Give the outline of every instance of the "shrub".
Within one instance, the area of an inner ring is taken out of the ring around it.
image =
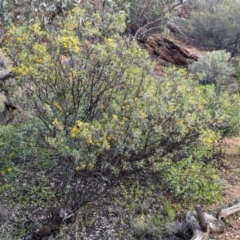
[[[203,46],[208,47],[212,50],[219,50],[224,49],[230,52],[232,56],[238,52],[238,46],[240,42],[239,22],[240,18],[240,2],[237,0],[225,0],[217,1],[200,0],[196,1],[190,1],[191,11],[191,16],[189,20],[187,26],[187,31],[197,42]]]
[[[155,227],[150,219],[143,215],[140,215],[136,217],[131,219],[130,221],[130,225],[133,231],[134,231],[134,235],[142,239],[146,236],[153,237],[157,237],[155,238],[160,239],[161,237],[161,232],[159,228]]]
[[[199,57],[198,61],[194,62],[190,65],[189,66],[189,71],[195,74],[198,74],[199,79],[201,83],[216,83],[216,81],[222,79],[227,78],[231,75],[235,73],[235,69],[234,68],[229,61],[230,57],[230,53],[228,53],[223,50],[219,50],[219,51],[208,52]]]
[[[166,20],[170,17],[166,9],[172,7],[176,1],[170,0],[150,0],[148,1],[144,0],[138,1],[140,0],[133,0],[129,1],[123,0],[117,0],[116,2],[119,7],[125,6],[124,10],[126,11],[128,18],[127,16],[126,34],[135,35],[140,39],[146,36],[155,32],[158,32],[163,29],[164,25],[166,24]]]
[[[204,163],[199,162],[195,161],[191,157],[182,160],[182,162],[172,163],[169,169],[165,171],[166,177],[165,181],[168,185],[173,196],[179,201],[187,203],[212,202],[220,200],[222,192],[222,188],[218,181],[218,177],[217,173],[215,169],[211,168],[211,166]]]
[[[36,155],[36,146],[39,145],[37,141],[37,130],[35,126],[38,122],[38,128],[42,124],[30,117],[27,122],[23,124],[19,124],[18,126],[9,125],[5,126],[0,126],[0,134],[1,138],[0,139],[0,172],[2,176],[6,176],[12,173],[15,169],[15,164],[22,161],[26,160],[30,156],[32,157]]]
[[[21,99],[22,106],[42,122],[45,128],[36,126],[48,152],[56,157],[58,163],[53,173],[61,180],[56,182],[56,186],[62,190],[65,206],[75,211],[87,203],[95,200],[110,188],[118,184],[130,175],[151,172],[157,163],[166,158],[170,160],[177,158],[181,160],[181,156],[191,154],[191,150],[207,139],[206,144],[212,146],[214,140],[218,138],[225,128],[229,128],[234,133],[239,132],[239,109],[235,103],[239,101],[238,96],[225,94],[217,97],[214,88],[199,86],[197,82],[188,77],[184,70],[169,69],[160,83],[149,74],[152,65],[147,53],[138,46],[136,42],[125,39],[120,36],[125,30],[125,14],[121,12],[117,14],[107,15],[102,20],[100,12],[93,12],[89,17],[89,11],[80,6],[71,11],[63,21],[59,20],[54,31],[48,32],[43,29],[37,23],[27,26],[12,26],[9,30],[9,41],[6,50],[15,64],[14,71],[18,79],[18,83],[25,91],[26,96]],[[83,24],[79,19],[85,19]]]

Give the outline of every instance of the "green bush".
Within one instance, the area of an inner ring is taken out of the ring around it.
[[[164,10],[174,5],[176,1],[172,0],[147,0],[149,1],[143,0],[132,0],[128,1],[124,0],[117,0],[116,3],[119,8],[123,8],[127,14],[127,22],[125,34],[136,35],[137,38],[141,39],[146,36],[156,32],[160,32],[163,28],[167,20],[170,16],[169,12],[164,13]]]
[[[37,138],[38,133],[35,127],[37,123],[34,119],[29,119],[26,123],[15,126],[12,125],[2,126],[0,124],[0,172],[2,176],[8,175],[15,170],[15,165],[19,162],[25,161],[29,156],[34,157],[36,154],[36,146],[39,146],[39,143],[37,142],[38,136]],[[38,121],[38,127],[41,125]]]
[[[125,13],[109,14],[103,20],[100,12],[93,12],[89,17],[89,10],[82,7],[73,8],[64,21],[60,18],[54,31],[48,32],[37,23],[27,26],[11,26],[8,32],[10,41],[5,49],[15,64],[13,70],[17,77],[18,83],[25,91],[26,96],[22,98],[21,105],[41,121],[42,125],[36,125],[47,151],[57,159],[58,163],[54,171],[58,176],[59,180],[56,184],[62,191],[66,207],[76,210],[87,203],[95,200],[110,188],[125,180],[130,175],[152,172],[156,163],[162,162],[165,157],[170,161],[174,159],[181,161],[182,157],[192,153],[192,149],[202,143],[213,147],[214,140],[218,139],[225,129],[229,128],[232,133],[238,133],[240,110],[237,105],[239,100],[238,96],[225,94],[218,96],[212,86],[203,87],[190,78],[184,70],[168,69],[160,82],[149,75],[152,64],[146,51],[140,48],[136,42],[124,39],[120,36],[125,30]],[[83,23],[78,19],[85,19]]]
[[[21,143],[21,136],[17,133],[16,128],[9,125],[10,126],[0,126],[1,143],[0,146],[0,155],[1,162],[0,167],[1,175],[12,172],[13,168],[11,160],[17,157],[20,157],[22,148]]]
[[[189,71],[195,74],[197,74],[199,79],[201,83],[216,83],[217,81],[228,77],[235,73],[235,69],[229,61],[230,57],[230,53],[228,53],[223,50],[218,50],[220,51],[216,51],[208,52],[199,57],[198,61],[194,62],[190,65],[189,66]]]
[[[191,16],[187,23],[187,31],[197,42],[203,46],[208,47],[212,50],[219,50],[224,49],[230,52],[232,56],[238,52],[240,40],[239,24],[240,18],[240,2],[237,0],[224,0],[216,1],[200,0],[195,1],[188,1],[191,11]]]
[[[172,163],[170,167],[166,172],[166,181],[171,191],[173,196],[179,201],[187,203],[212,202],[217,201],[221,199],[222,189],[221,185],[219,184],[218,179],[217,171],[210,166],[200,162],[193,161],[191,157],[185,159],[180,162]]]

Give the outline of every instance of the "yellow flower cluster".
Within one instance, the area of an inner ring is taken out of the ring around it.
[[[34,68],[30,66],[22,65],[20,65],[16,67],[12,70],[16,73],[16,74],[21,76],[25,76],[33,72],[34,72]]]
[[[205,130],[204,128],[201,132],[201,136],[200,138],[204,145],[208,145],[213,143],[217,138],[217,136],[215,132],[208,129]]]
[[[35,34],[40,35],[42,35],[40,34],[44,32],[41,31],[41,27],[39,23],[35,23],[31,25],[30,28]]]
[[[25,43],[30,39],[29,33],[26,31],[24,26],[20,27],[22,26],[14,26],[12,25],[10,29],[8,31],[9,35],[10,35],[14,37],[15,37],[16,41],[18,44]]]
[[[16,39],[17,42],[22,43],[24,40],[22,37],[18,36]]]
[[[114,139],[113,137],[109,136],[107,136],[104,132],[102,125],[98,123],[92,124],[95,126],[92,126],[95,130],[91,129],[91,126],[89,123],[83,122],[78,120],[77,122],[76,120],[76,125],[72,127],[71,132],[71,136],[74,138],[81,138],[85,140],[88,144],[92,145],[106,149],[110,149],[111,147],[109,141]],[[94,131],[96,131],[95,133],[94,135]],[[98,135],[101,134],[100,136]]]
[[[62,124],[60,123],[59,123],[58,119],[55,119],[52,123],[57,129],[62,130],[64,129]]]
[[[90,124],[85,122],[83,122],[79,120],[78,121],[77,119],[76,124],[71,130],[71,136],[74,137],[84,137],[88,142],[92,142],[92,135],[90,131]]]
[[[4,176],[6,172],[7,173],[8,171],[8,173],[12,172],[13,169],[10,167],[9,166],[6,170],[6,171],[7,172],[3,171],[0,172],[2,176]]]
[[[67,50],[72,51],[77,54],[78,53],[79,53],[81,49],[80,47],[80,43],[79,39],[75,36],[59,36],[56,40],[56,44],[61,47],[62,47]]]
[[[41,44],[35,43],[32,48],[34,53],[33,57],[33,61],[35,61],[37,63],[42,63],[48,61],[50,58],[48,54],[47,53],[47,47],[45,45]]]
[[[178,72],[182,75],[186,75],[187,73],[186,69],[182,68],[180,68]]]
[[[116,42],[113,38],[108,38],[104,40],[106,41],[105,42],[106,46],[113,48],[116,48],[118,46]]]
[[[110,45],[114,43],[115,42],[113,38],[107,38],[106,41],[106,43]]]
[[[106,136],[102,137],[101,136],[96,144],[96,146],[101,147],[105,149],[110,149],[111,147],[111,146],[108,141]]]
[[[78,171],[82,170],[83,169],[93,169],[94,168],[94,164],[79,164],[81,165],[76,166],[75,170]]]
[[[212,178],[214,180],[218,178],[217,171],[216,169],[212,169],[212,175],[213,173]]]

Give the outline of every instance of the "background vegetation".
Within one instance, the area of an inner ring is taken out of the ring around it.
[[[198,1],[187,1],[188,6],[191,10],[191,15],[190,19],[186,22],[187,30],[188,34],[194,38],[200,46],[201,45],[207,47],[211,50],[219,50],[224,49],[231,53],[231,57],[238,53],[239,49],[240,34],[238,26],[240,21],[239,10],[240,6],[238,0],[231,0],[227,1],[225,0],[216,1],[200,0]]]

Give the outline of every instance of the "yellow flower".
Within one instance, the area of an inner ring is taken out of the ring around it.
[[[81,169],[80,166],[76,166],[75,170],[76,168],[76,171],[79,171]]]
[[[51,123],[59,130],[63,130],[64,129],[62,124],[59,123],[57,119],[56,119]]]
[[[182,68],[180,70],[179,68],[179,73],[182,74],[186,74],[187,73],[186,69]]]
[[[11,166],[10,168],[9,166],[7,170],[9,171],[7,172],[9,172],[13,171],[12,170]]]
[[[86,164],[81,164],[81,168],[83,169],[86,168]]]
[[[88,141],[89,144],[93,144],[93,142],[91,138],[89,138]]]
[[[214,180],[218,178],[218,176],[219,175],[215,174],[212,176],[212,180],[213,178]]]
[[[105,138],[102,145],[103,149],[104,147],[107,151],[108,150],[112,147],[111,146]]]
[[[74,46],[73,49],[74,53],[79,53],[80,52],[80,48],[78,46]]]
[[[59,124],[59,123],[57,119],[56,119],[51,123],[55,126]]]
[[[85,169],[86,168],[86,164],[83,164],[76,166],[75,170],[78,171],[82,169]]]
[[[71,130],[71,135],[72,137],[76,137],[78,133],[79,135],[80,131],[80,130],[78,126],[74,126]]]
[[[59,46],[61,46],[68,50],[73,51],[76,53],[79,53],[80,51],[80,43],[79,39],[75,36],[61,36],[56,39],[56,44]]]
[[[82,121],[78,120],[77,119],[76,123],[78,127],[80,127],[84,125],[84,123]]]
[[[55,108],[62,112],[63,111],[61,106],[55,99],[53,103],[53,104]]]
[[[114,39],[110,38],[107,38],[106,41],[109,45],[110,44],[114,43]]]
[[[23,38],[19,37],[18,38],[17,36],[16,41],[20,43],[23,42]]]

